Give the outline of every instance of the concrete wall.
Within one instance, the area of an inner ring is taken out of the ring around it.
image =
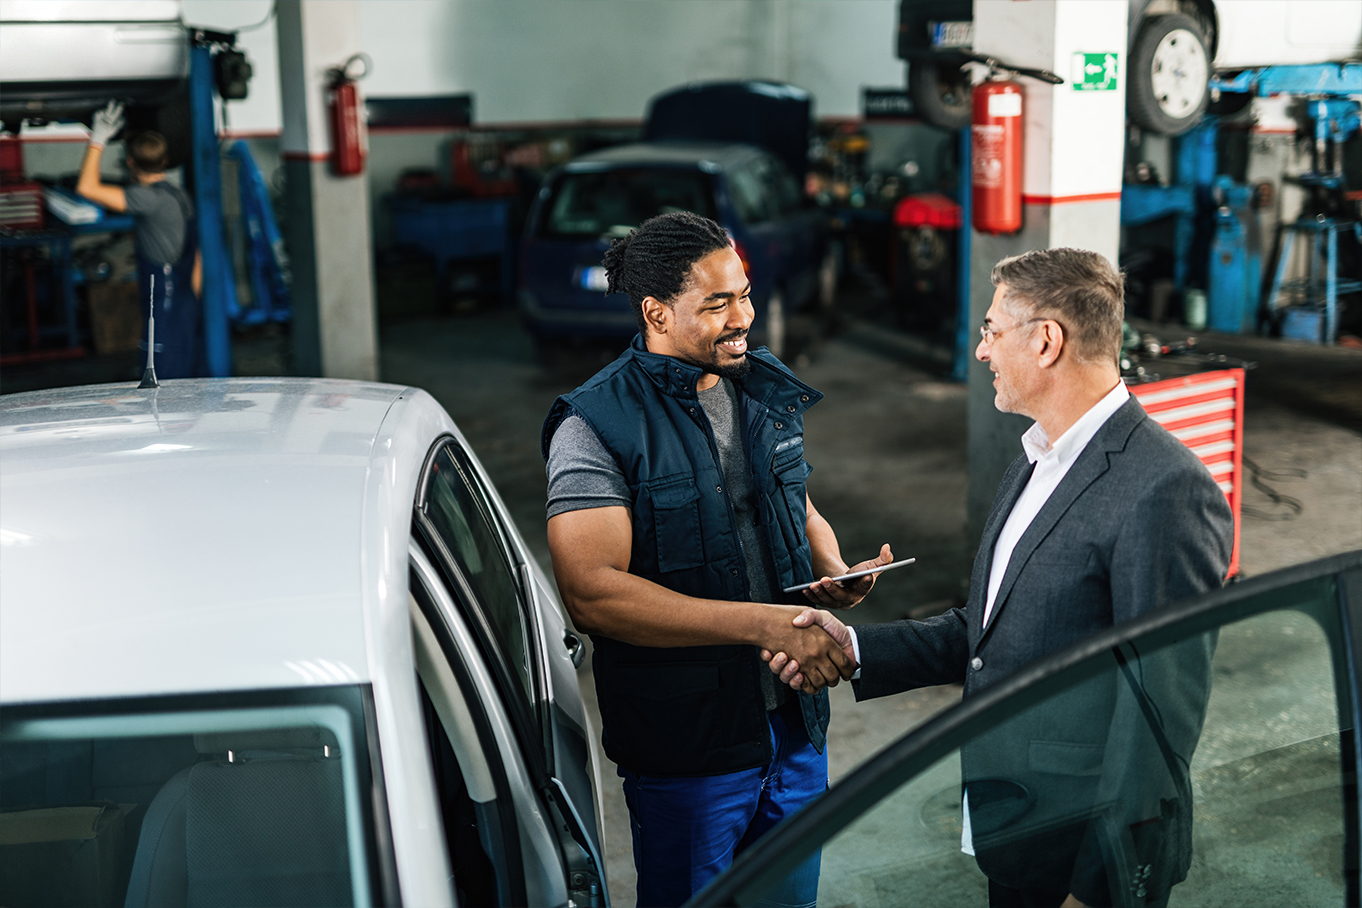
[[[404,96],[470,92],[474,95],[477,123],[640,118],[650,97],[675,85],[697,80],[771,78],[793,82],[814,93],[819,116],[858,116],[862,86],[897,86],[903,83],[903,65],[892,52],[898,12],[894,0],[688,0],[681,2],[616,0],[360,0],[362,47],[373,59],[374,69],[361,88],[371,96]],[[256,71],[249,99],[229,105],[228,124],[233,131],[277,131],[280,127],[277,56],[270,0],[184,0],[184,16],[190,24],[233,30],[264,21],[264,25],[238,36]]]

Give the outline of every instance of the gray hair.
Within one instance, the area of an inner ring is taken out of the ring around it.
[[[1124,276],[1104,257],[1092,251],[1062,247],[1045,250],[1035,250],[1002,259],[992,268],[992,284],[1006,286],[1002,306],[1019,321],[1029,318],[1050,318],[1061,323],[1077,360],[1087,363],[1113,363],[1119,360],[1124,309]]]

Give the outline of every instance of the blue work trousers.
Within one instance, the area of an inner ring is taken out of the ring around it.
[[[798,702],[794,699],[768,714],[774,759],[763,767],[715,776],[687,777],[641,776],[619,768],[630,816],[637,880],[637,905],[641,908],[680,906],[732,863],[733,859],[784,818],[798,811],[827,788],[827,753],[819,754],[808,740]],[[816,904],[821,851],[792,872],[782,886],[767,895],[769,905],[810,908]]]

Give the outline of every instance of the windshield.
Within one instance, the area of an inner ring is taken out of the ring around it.
[[[565,173],[558,182],[543,225],[543,235],[551,237],[578,238],[616,237],[624,235],[650,217],[674,211],[689,211],[711,219],[715,217],[711,178],[701,171],[669,168],[633,168],[585,172]]]
[[[0,731],[0,905],[140,906],[155,904],[370,905],[363,799],[359,793],[370,785],[361,690],[345,687],[230,695],[7,707]]]

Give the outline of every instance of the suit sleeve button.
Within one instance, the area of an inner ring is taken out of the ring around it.
[[[796,412],[797,408],[793,405],[789,405],[785,408],[787,412],[792,413]]]
[[[775,429],[779,430],[784,428],[783,422],[777,421],[774,424]]]
[[[736,578],[739,574],[739,570],[736,568],[730,568],[730,574]]]
[[[971,660],[970,665],[973,670],[978,671],[982,669],[984,664],[982,659],[976,656]]]

